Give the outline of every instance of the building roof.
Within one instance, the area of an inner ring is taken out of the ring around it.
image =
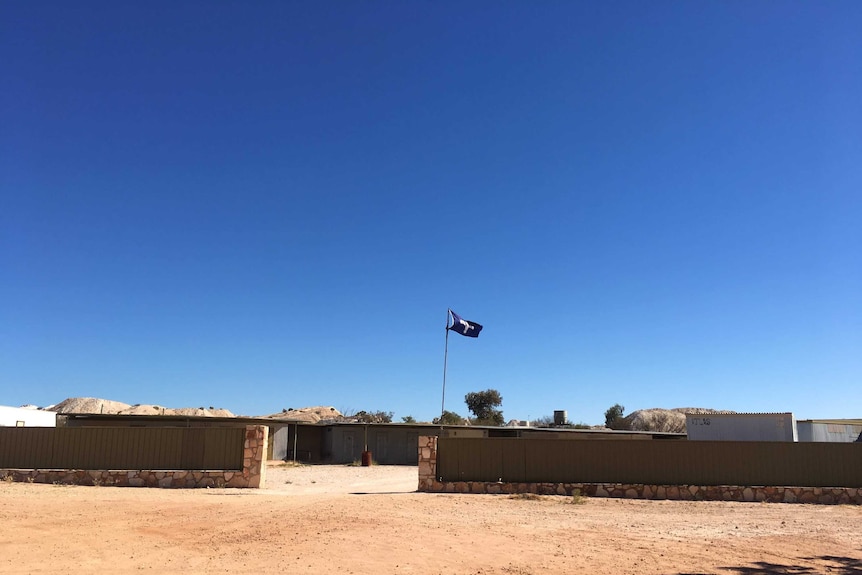
[[[313,427],[357,427],[372,426],[380,428],[441,429],[440,424],[424,423],[372,423],[350,422],[327,422],[311,423],[306,421],[287,418],[259,417],[222,417],[163,415],[97,414],[59,414],[60,419],[85,421],[93,423],[104,423],[108,425],[120,423],[145,422],[157,422],[167,426],[183,427],[188,425],[192,422],[227,425],[274,425],[285,424]],[[466,430],[484,430],[504,435],[514,435],[521,432],[540,433],[571,433],[605,435],[611,434],[620,435],[646,435],[662,438],[686,437],[684,433],[598,429],[587,429],[489,426],[470,426],[444,425],[443,429]]]
[[[685,413],[686,416],[697,417],[722,418],[729,418],[741,416],[746,417],[771,416],[793,416],[792,412],[735,412],[733,413]]]
[[[115,423],[120,422],[128,423],[133,421],[148,422],[157,422],[178,424],[191,422],[232,423],[238,425],[271,425],[275,423],[304,423],[306,422],[286,419],[280,419],[249,417],[225,417],[170,415],[144,415],[122,414],[60,414],[59,417],[68,420],[83,420],[95,422]]]
[[[846,425],[862,425],[862,419],[809,419],[805,420],[797,420],[797,423],[816,423],[823,424]]]

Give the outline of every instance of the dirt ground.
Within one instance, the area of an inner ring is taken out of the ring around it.
[[[501,495],[465,495],[416,493],[416,467],[270,466],[265,490],[204,489],[190,490],[68,486],[0,482],[0,573],[126,573],[144,571],[167,573],[279,573],[536,575],[585,573],[646,574],[738,573],[742,574],[819,573],[862,575],[862,507],[750,503],[645,501],[548,497],[532,500]]]

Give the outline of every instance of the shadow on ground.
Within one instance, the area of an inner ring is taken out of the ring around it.
[[[831,575],[862,575],[862,559],[837,556],[804,557],[805,562],[817,562],[817,566],[807,566],[788,564],[781,564],[765,562],[757,562],[744,566],[725,566],[720,568],[729,572],[744,575],[818,575],[827,573]],[[680,573],[677,575],[705,575],[702,573]]]
[[[408,495],[418,493],[415,489],[414,491],[403,491],[371,492],[360,492],[358,491],[354,492],[350,492],[349,495]]]

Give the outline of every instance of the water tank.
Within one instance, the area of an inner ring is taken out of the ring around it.
[[[564,410],[555,410],[554,413],[554,425],[565,425],[567,422],[567,412]]]

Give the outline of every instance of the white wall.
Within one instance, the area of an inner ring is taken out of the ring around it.
[[[758,441],[787,441],[792,442],[797,440],[796,421],[791,413],[775,413],[771,414],[686,414],[686,427],[688,440]]]
[[[798,436],[799,442],[856,442],[862,432],[862,425],[858,424],[841,423],[837,421],[829,423],[827,422],[797,421]]]
[[[22,425],[28,427],[56,427],[56,418],[57,414],[55,412],[30,409],[0,406],[0,426],[14,427]]]

